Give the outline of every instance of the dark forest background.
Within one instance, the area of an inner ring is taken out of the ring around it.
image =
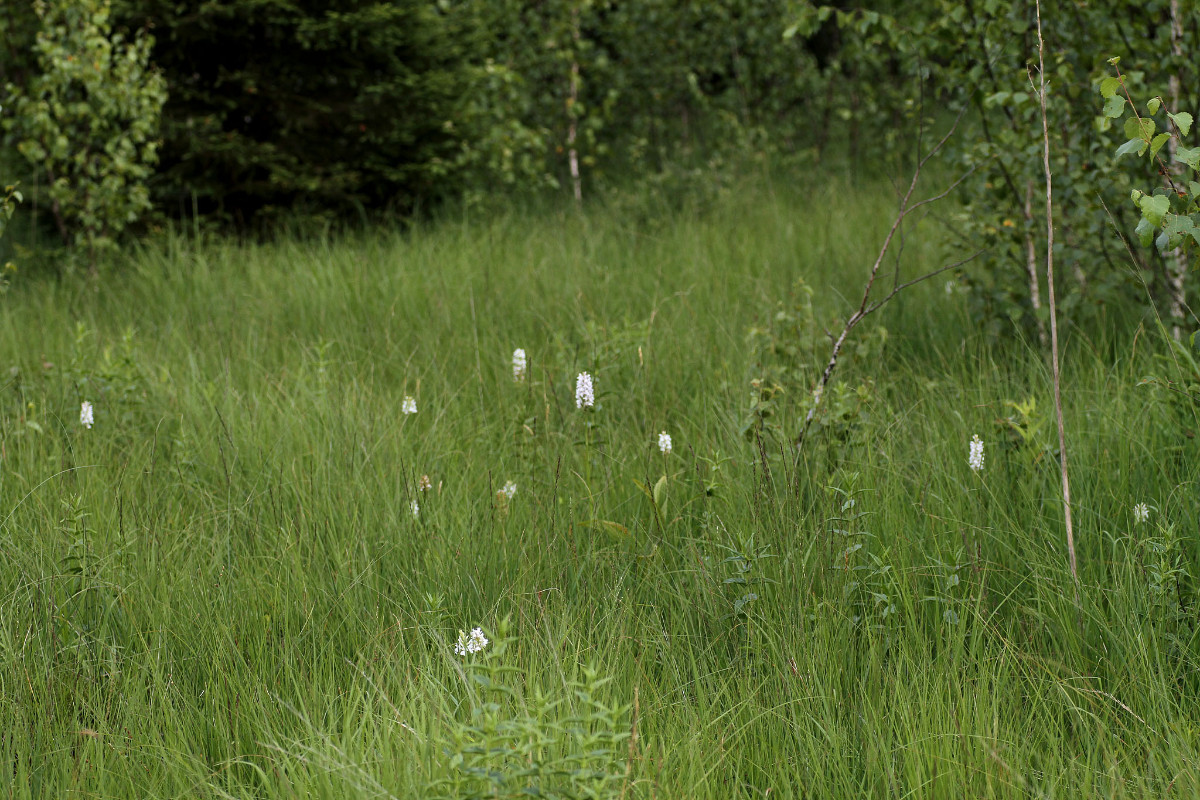
[[[27,199],[22,213],[42,207],[41,225],[92,249],[172,218],[199,218],[229,230],[268,232],[281,219],[316,214],[330,221],[412,218],[451,202],[505,202],[515,194],[590,200],[614,188],[637,187],[676,198],[711,193],[748,164],[773,170],[820,165],[871,178],[900,172],[961,111],[965,112],[943,162],[954,171],[970,170],[951,235],[988,250],[974,298],[997,315],[1036,324],[1023,277],[1029,244],[1042,234],[1029,200],[1041,184],[1039,115],[1029,65],[1037,67],[1034,2],[882,1],[819,5],[771,0],[8,0],[0,13],[4,154],[0,165]],[[1160,96],[1167,110],[1197,109],[1197,4],[1179,1],[1047,0],[1042,6],[1064,271],[1087,291],[1067,297],[1067,313],[1082,313],[1121,289],[1122,271],[1108,268],[1128,261],[1112,231],[1132,232],[1139,210],[1128,202],[1129,185],[1155,187],[1157,166],[1148,159],[1113,159],[1122,137],[1102,111],[1101,81],[1115,74],[1109,59],[1123,57],[1121,76],[1133,99]],[[45,76],[72,46],[114,56],[112,66],[95,61],[93,96],[107,86],[116,94],[104,102],[90,96],[85,78]],[[1158,253],[1134,247],[1133,259],[1158,293],[1169,293],[1169,268]],[[107,186],[122,202],[97,200],[72,209],[84,183]],[[145,50],[145,70],[119,73],[117,62]],[[54,108],[78,104],[75,134],[55,116]],[[70,165],[109,150],[106,162]]]

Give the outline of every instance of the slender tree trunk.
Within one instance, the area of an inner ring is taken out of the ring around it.
[[[52,215],[55,221],[56,227],[64,245],[70,245],[71,241],[71,237],[64,218],[62,214],[60,204],[57,199],[53,199],[51,203],[51,209]]]
[[[1188,264],[1186,254],[1181,246],[1167,256],[1167,268],[1170,296],[1169,313],[1172,320],[1172,334],[1177,341],[1181,339],[1181,326],[1185,318],[1186,299],[1185,282]],[[1180,100],[1180,83],[1179,71],[1182,67],[1183,59],[1182,44],[1183,32],[1179,4],[1179,0],[1170,0],[1171,50],[1175,65],[1169,77],[1168,88],[1172,112],[1178,112]],[[1172,136],[1167,140],[1168,158],[1168,168],[1174,176],[1182,177],[1182,165],[1175,161],[1178,140]],[[1170,177],[1164,175],[1164,182],[1170,187]]]
[[[851,96],[851,108],[854,110],[850,121],[849,142],[850,154],[849,152],[851,168],[857,175],[859,160],[858,156],[860,139],[860,129],[858,113],[859,105],[859,98],[856,91],[852,91]],[[857,86],[857,74],[852,79]]]
[[[64,217],[62,213],[60,204],[57,199],[52,199],[50,208],[57,229],[62,239],[64,246],[70,245],[71,241],[70,233]],[[46,171],[50,187],[54,186],[56,179],[53,170],[46,166]]]
[[[831,74],[828,78],[828,82],[823,105],[822,116],[822,122],[817,133],[817,140],[816,147],[818,160],[824,152],[828,138],[828,133],[830,125],[832,112],[832,105],[834,97],[834,79]]]
[[[1033,180],[1027,180],[1024,207],[1024,213],[1026,224],[1025,242],[1026,248],[1026,264],[1029,283],[1030,299],[1034,314],[1040,346],[1044,347],[1048,344],[1045,326],[1040,313],[1042,308],[1037,270],[1037,257],[1035,240],[1032,229],[1032,220]]]
[[[578,206],[582,204],[582,193],[581,178],[577,151],[575,146],[577,135],[577,121],[576,104],[578,100],[579,76],[578,49],[580,39],[579,16],[579,9],[577,5],[572,10],[572,36],[574,49],[570,71],[567,109],[569,122],[567,139],[569,168],[572,181],[575,200]]]
[[[1050,143],[1048,125],[1046,76],[1044,70],[1044,45],[1040,9],[1040,0],[1036,0],[1038,49],[1039,57],[1039,87],[1040,103],[1043,126],[1043,165],[1046,183],[1046,213],[1047,243],[1046,264],[1050,318],[1052,374],[1055,405],[1060,447],[1060,466],[1066,539],[1069,567],[1074,586],[1076,605],[1080,604],[1081,598],[1074,539],[1068,476],[1068,452],[1065,441],[1065,430],[1061,392],[1060,364],[1056,315],[1056,304],[1053,265],[1054,230],[1052,208],[1052,176],[1050,160]]]

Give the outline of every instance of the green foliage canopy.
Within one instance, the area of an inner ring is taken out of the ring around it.
[[[325,3],[243,0],[184,5],[166,0],[114,0],[114,29],[154,31],[152,60],[171,90],[162,112],[160,162],[150,184],[153,200],[165,214],[212,214],[243,224],[295,208],[355,216],[389,207],[404,214],[442,198],[562,185],[570,151],[577,152],[586,185],[592,188],[631,174],[655,173],[690,159],[712,163],[712,155],[765,146],[790,148],[803,140],[816,74],[806,41],[782,36],[790,17],[781,5],[767,0],[723,0],[713,3],[658,0],[626,5],[604,0],[464,0],[457,2],[347,0]],[[25,3],[14,3],[0,17],[9,48],[0,55],[0,72],[17,90],[28,93],[48,68],[26,56],[43,24]],[[94,16],[99,6],[77,3],[76,16]]]

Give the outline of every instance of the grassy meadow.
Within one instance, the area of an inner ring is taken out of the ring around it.
[[[1099,333],[1064,330],[1064,395],[1081,584],[1079,605],[1066,567],[1052,394],[1044,354],[1018,337],[989,341],[949,274],[906,291],[857,331],[799,459],[791,447],[839,315],[849,312],[895,207],[889,189],[813,178],[794,182],[753,180],[695,207],[644,201],[558,213],[462,214],[414,228],[253,244],[170,236],[134,248],[100,281],[19,275],[0,305],[0,797],[449,797],[738,798],[1187,797],[1200,795],[1200,714],[1194,586],[1198,526],[1196,412],[1179,395],[1138,381],[1184,374],[1152,319],[1119,318]],[[912,230],[901,261],[908,276],[947,259],[936,225]],[[576,374],[594,375],[596,407],[576,409]],[[491,644],[459,656],[458,633],[480,627]],[[972,435],[985,442],[984,469],[967,466]],[[513,349],[527,351],[526,377],[513,380]],[[81,425],[81,403],[93,404],[94,426]]]

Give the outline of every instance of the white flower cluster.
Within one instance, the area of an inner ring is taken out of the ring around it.
[[[517,485],[512,481],[507,481],[499,492],[508,500],[511,500],[517,492]]]
[[[1135,523],[1140,524],[1147,522],[1150,514],[1150,510],[1146,503],[1140,502],[1133,507],[1133,514]]]
[[[425,492],[432,490],[432,483],[430,477],[426,474],[420,475],[417,485],[418,491]]]
[[[577,375],[575,397],[577,409],[588,408],[593,408],[595,399],[594,394],[594,389],[592,377],[588,372],[583,372]]]
[[[411,502],[410,507],[411,513],[414,518],[418,517],[420,512],[420,508],[417,500],[413,499]]]
[[[525,351],[521,347],[514,350],[512,358],[512,368],[514,381],[523,381],[526,376],[527,370],[527,359]]]
[[[978,435],[974,435],[971,440],[970,445],[968,463],[971,469],[976,472],[981,471],[984,467],[984,444]]]
[[[664,431],[659,434],[658,439],[658,446],[661,452],[665,455],[669,455],[672,450],[672,439],[670,435]]]
[[[94,423],[93,405],[89,401],[84,401],[81,406],[80,422],[86,429],[91,429]]]
[[[475,653],[481,651],[490,643],[484,634],[481,628],[477,627],[472,629],[469,634],[461,630],[459,631],[458,640],[454,647],[454,652],[460,656],[465,656],[470,653]]]
[[[417,405],[414,397],[407,395],[403,398],[401,411],[406,415],[417,414]]]

